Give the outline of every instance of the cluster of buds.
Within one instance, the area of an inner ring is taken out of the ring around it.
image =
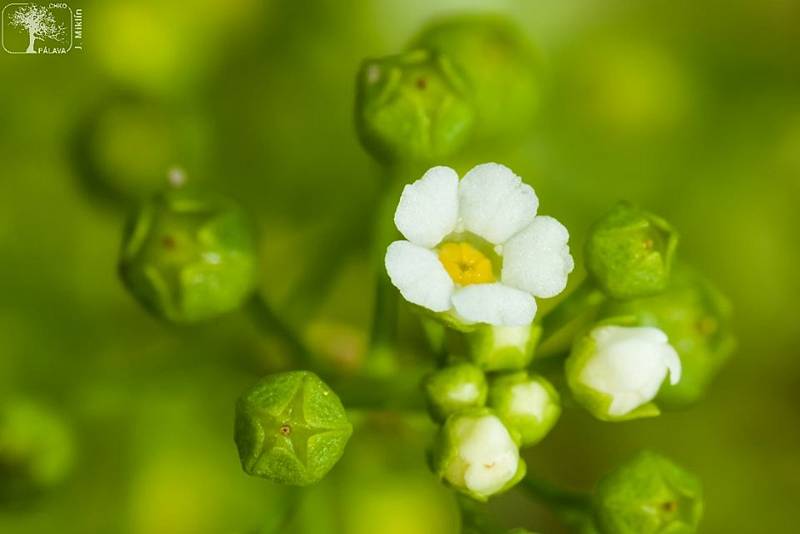
[[[393,220],[401,238],[388,245],[383,262],[389,280],[408,303],[439,329],[436,351],[445,355],[423,383],[429,413],[439,429],[430,456],[432,470],[449,487],[479,502],[517,485],[527,474],[521,449],[540,443],[562,415],[561,395],[537,364],[537,345],[558,336],[565,322],[542,319],[537,301],[561,295],[575,266],[570,250],[568,230],[556,218],[538,214],[539,200],[534,189],[503,164],[483,163],[461,175],[449,166],[434,166],[402,190]],[[709,282],[687,267],[673,268],[678,235],[666,220],[623,202],[593,225],[586,241],[584,289],[566,297],[551,313],[568,317],[567,325],[584,318],[564,355],[564,374],[552,382],[565,385],[576,402],[599,420],[614,422],[658,415],[663,410],[697,402],[735,345],[729,328],[730,304]],[[356,121],[363,145],[379,160],[399,168],[446,160],[469,146],[521,132],[529,123],[536,106],[536,61],[528,43],[512,25],[489,16],[447,19],[425,29],[402,54],[365,62],[359,75]],[[129,223],[121,252],[120,273],[127,288],[150,312],[173,323],[197,322],[238,308],[255,290],[256,258],[253,230],[240,208],[229,200],[177,186],[145,203]],[[341,458],[353,428],[336,393],[310,370],[269,375],[243,394],[236,407],[235,438],[243,471],[279,483],[304,486],[320,481]],[[581,527],[584,534],[694,533],[702,512],[701,487],[694,477],[655,453],[642,453],[603,479],[594,491],[590,516]]]
[[[597,418],[608,421],[618,421],[658,415],[662,409],[684,407],[700,399],[735,345],[729,326],[730,304],[708,281],[685,265],[673,270],[677,233],[664,219],[622,202],[593,226],[586,244],[586,264],[590,282],[607,297],[596,311],[595,322],[576,338],[566,365],[567,382],[576,400]]]
[[[491,163],[475,166],[460,179],[453,169],[435,166],[403,191],[394,217],[396,227],[406,239],[390,244],[384,261],[391,281],[405,298],[429,317],[439,321],[462,339],[460,350],[450,346],[446,365],[429,375],[424,386],[432,419],[442,424],[432,455],[432,466],[439,477],[450,486],[480,501],[515,485],[526,474],[525,462],[520,457],[519,448],[536,444],[548,433],[560,415],[560,395],[544,377],[527,372],[542,328],[533,322],[537,311],[536,298],[553,297],[562,291],[573,268],[566,228],[550,216],[537,216],[538,200],[534,190],[505,166]]]
[[[547,321],[537,321],[537,298],[555,297],[564,289],[574,265],[568,246],[569,232],[554,218],[536,215],[539,201],[533,189],[506,167],[491,163],[475,166],[461,178],[449,167],[434,167],[403,190],[393,220],[404,239],[390,244],[385,257],[387,274],[402,296],[429,320],[437,320],[449,330],[444,365],[429,375],[424,385],[431,417],[441,425],[431,455],[433,470],[444,483],[480,502],[512,487],[527,475],[520,449],[540,442],[553,427],[561,414],[560,394],[538,370],[534,358],[540,338],[550,335]],[[661,408],[687,404],[697,399],[734,344],[726,327],[729,308],[724,298],[703,279],[684,267],[671,276],[678,235],[665,220],[628,204],[620,204],[593,226],[586,244],[587,290],[574,293],[600,295],[579,304],[562,301],[579,316],[590,308],[589,320],[575,337],[564,366],[566,384],[576,402],[602,421],[621,421],[660,414]],[[609,534],[657,530],[645,525],[685,525],[674,532],[692,532],[700,516],[700,505],[684,503],[687,498],[700,502],[699,492],[666,459],[645,454],[603,481],[597,490],[597,518],[585,521],[587,531]],[[664,499],[646,519],[630,519],[628,512],[615,508],[627,486],[649,480],[647,499]]]

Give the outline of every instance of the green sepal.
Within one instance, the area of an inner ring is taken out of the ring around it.
[[[157,316],[176,323],[191,323],[211,318],[236,309],[253,293],[256,281],[256,245],[251,222],[244,212],[232,201],[227,198],[188,188],[167,190],[143,204],[129,220],[124,235],[119,264],[120,275],[128,290],[143,306]]]
[[[241,396],[236,407],[235,438],[243,470],[248,474],[265,478],[283,484],[305,486],[321,480],[340,459],[352,431],[352,426],[338,397],[317,375],[306,370],[268,375]]]
[[[489,392],[488,405],[503,421],[506,425],[520,436],[520,443],[522,447],[531,446],[541,441],[550,431],[559,419],[561,412],[561,406],[559,394],[550,382],[540,375],[529,375],[524,371],[499,375],[491,380]],[[519,406],[522,399],[518,397],[532,391],[535,396],[526,400],[540,404],[532,406]],[[534,389],[520,392],[520,388],[532,388]]]
[[[702,486],[694,475],[679,467],[665,457],[650,451],[643,451],[624,463],[599,481],[594,493],[593,507],[600,531],[605,534],[695,534],[703,511]]]
[[[469,363],[459,363],[438,370],[428,375],[423,384],[430,413],[433,419],[440,422],[445,420],[448,416],[462,410],[481,407],[485,404],[488,392],[488,387],[485,375],[479,367]]]
[[[675,386],[665,381],[656,400],[663,407],[673,409],[681,408],[694,404],[703,397],[713,379],[731,355],[736,345],[731,326],[731,303],[710,282],[688,266],[680,266],[675,270],[668,287],[663,293],[652,297],[621,302],[608,301],[600,310],[600,316],[627,315],[633,317],[636,324],[656,327],[664,331],[680,356],[682,369],[681,380]]]
[[[477,365],[487,371],[510,371],[524,369],[530,364],[533,359],[535,349],[541,335],[541,326],[537,323],[527,326],[497,326],[481,324],[473,328],[470,332],[466,333],[470,358]]]
[[[678,234],[666,220],[622,201],[591,227],[585,248],[586,268],[593,280],[608,296],[620,300],[638,298],[656,294],[664,290],[667,286],[678,240]]]

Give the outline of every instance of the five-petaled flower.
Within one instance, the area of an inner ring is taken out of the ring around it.
[[[493,162],[475,166],[460,181],[454,169],[442,166],[431,168],[418,180],[403,190],[394,218],[395,224],[406,240],[395,241],[388,248],[385,259],[386,268],[392,282],[407,301],[437,313],[449,313],[465,324],[482,323],[501,326],[524,326],[533,322],[537,307],[534,297],[546,298],[556,296],[565,288],[568,275],[575,265],[568,249],[568,230],[554,218],[536,215],[539,201],[533,189],[505,166]]]

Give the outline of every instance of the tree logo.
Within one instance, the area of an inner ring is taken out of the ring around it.
[[[80,51],[82,36],[82,14],[80,9],[73,11],[67,4],[61,3],[40,4],[34,3],[12,3],[5,6],[2,11],[2,46],[5,51],[12,54],[65,54],[74,49]]]

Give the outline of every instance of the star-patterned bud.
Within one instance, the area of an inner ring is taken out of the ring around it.
[[[252,228],[244,212],[229,199],[186,189],[171,189],[144,204],[129,222],[123,243],[120,264],[120,274],[126,286],[142,305],[155,314],[170,321],[185,323],[207,319],[238,308],[254,289],[256,269],[256,253]]]
[[[630,299],[653,295],[665,289],[669,281],[670,270],[678,240],[678,235],[672,226],[662,218],[637,208],[627,203],[620,203],[593,225],[586,243],[586,268],[595,283],[609,296],[615,299]]]
[[[602,479],[596,488],[593,506],[600,530],[604,534],[695,534],[703,512],[702,488],[698,479],[666,458],[653,452],[644,451],[622,465]]]
[[[465,88],[458,72],[445,57],[423,50],[415,50],[404,54],[365,61],[358,76],[358,86],[356,106],[356,123],[362,143],[378,160],[390,162],[434,162],[453,154],[463,146],[471,132],[474,111],[465,99]]]
[[[248,474],[265,478],[283,484],[305,486],[321,480],[340,459],[353,429],[344,408],[335,392],[313,373],[305,371],[294,371],[267,376],[241,396],[237,404],[236,411],[235,438],[243,470]]]

